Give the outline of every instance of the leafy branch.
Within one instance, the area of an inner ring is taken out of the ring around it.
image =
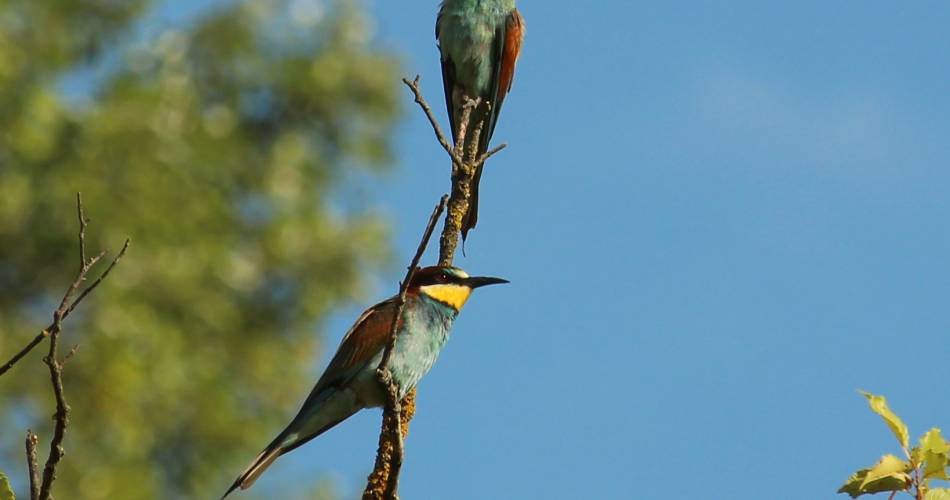
[[[893,499],[898,493],[903,492],[911,496],[916,500],[950,500],[950,488],[931,488],[931,480],[950,480],[948,473],[950,445],[942,436],[939,428],[933,428],[922,436],[918,446],[910,447],[908,426],[888,407],[885,397],[861,391],[867,399],[871,409],[883,419],[899,442],[904,458],[891,454],[884,454],[874,466],[856,471],[841,487],[837,492],[849,494],[853,499],[865,494],[884,493],[891,493],[889,499]]]

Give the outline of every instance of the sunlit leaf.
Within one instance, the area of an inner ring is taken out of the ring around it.
[[[891,454],[887,454],[882,457],[867,473],[861,488],[866,489],[867,485],[871,483],[887,477],[896,477],[894,478],[906,477],[911,468],[909,464],[903,460]]]
[[[935,479],[950,480],[950,475],[947,474],[948,456],[943,454],[939,454],[927,453],[925,459],[923,471],[924,471],[924,477],[928,479]]]
[[[862,495],[860,487],[869,469],[863,469],[851,475],[837,491],[837,493],[844,493],[849,494],[852,498],[856,498]]]
[[[869,469],[863,469],[858,471],[848,478],[844,484],[840,487],[837,493],[848,493],[852,498],[856,498],[864,494],[861,489],[861,485],[862,485]]]
[[[933,428],[920,439],[920,458],[918,462],[923,464],[924,477],[929,479],[932,478],[950,480],[946,470],[948,463],[948,453],[950,453],[950,445],[942,436],[939,428]]]
[[[923,451],[946,455],[950,452],[950,444],[942,437],[940,429],[935,427],[929,430],[920,440],[920,447]]]
[[[868,473],[873,469],[861,469],[854,474],[841,486],[837,492],[849,494],[852,498],[856,498],[862,495],[882,492],[897,491],[905,490],[909,484],[910,478],[906,473],[897,473],[880,478],[869,482],[866,481]]]
[[[864,391],[859,391],[868,399],[871,409],[883,418],[894,434],[904,449],[908,449],[909,443],[909,433],[907,427],[899,417],[889,409],[885,396],[874,395]]]

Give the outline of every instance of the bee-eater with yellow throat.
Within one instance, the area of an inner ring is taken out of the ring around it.
[[[471,112],[464,152],[469,152],[471,144],[470,137],[479,123],[484,124],[476,150],[479,157],[487,151],[502,105],[511,86],[524,35],[524,20],[515,7],[515,0],[443,0],[436,23],[436,36],[439,45],[446,102],[454,143],[457,139],[465,98],[481,98],[481,105]],[[483,167],[478,165],[471,182],[471,196],[468,210],[462,221],[461,231],[464,240],[477,222],[479,184]]]
[[[386,401],[386,390],[378,381],[376,371],[382,359],[397,308],[397,296],[368,308],[346,334],[332,359],[294,419],[251,463],[238,477],[222,498],[238,488],[247,489],[279,456],[300,446],[331,428],[363,408],[382,407]],[[508,282],[504,279],[489,277],[472,277],[458,268],[434,266],[416,270],[407,289],[406,298],[397,326],[397,342],[387,365],[398,388],[401,400],[431,368],[448,338],[454,320],[474,289],[482,286]]]

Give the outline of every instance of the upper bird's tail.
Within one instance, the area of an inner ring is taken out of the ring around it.
[[[472,133],[481,123],[481,133],[478,138],[478,143],[475,149],[475,161],[488,151],[490,142],[493,134],[497,117],[497,112],[500,107],[500,102],[497,107],[494,103],[488,102],[482,104],[472,112],[469,125]],[[484,164],[477,164],[470,186],[470,196],[468,209],[463,217],[460,229],[462,234],[463,241],[467,238],[467,234],[477,224],[478,214],[479,186]],[[464,153],[467,155],[471,142],[467,139]]]

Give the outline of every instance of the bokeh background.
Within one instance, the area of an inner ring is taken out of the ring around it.
[[[480,221],[457,264],[474,273],[506,276],[513,284],[478,292],[462,314],[438,365],[422,384],[401,484],[402,498],[640,498],[829,499],[851,472],[898,448],[855,389],[884,393],[915,435],[948,422],[950,254],[950,203],[947,4],[866,2],[586,2],[520,2],[528,26],[524,52],[495,137],[512,147],[489,162],[483,182]],[[398,77],[420,74],[428,99],[444,117],[434,24],[437,2],[335,1],[13,0],[0,5],[0,350],[6,358],[46,323],[75,266],[74,192],[85,196],[91,246],[117,249],[126,235],[134,242],[125,262],[68,323],[63,342],[83,344],[65,375],[73,416],[56,492],[63,498],[214,498],[293,415],[348,326],[363,308],[392,293],[433,205],[448,186],[448,163]],[[234,498],[356,498],[373,463],[380,414],[366,411],[281,460],[250,490]],[[47,444],[53,403],[38,351],[0,381],[0,466],[25,493],[22,436],[32,426]]]

